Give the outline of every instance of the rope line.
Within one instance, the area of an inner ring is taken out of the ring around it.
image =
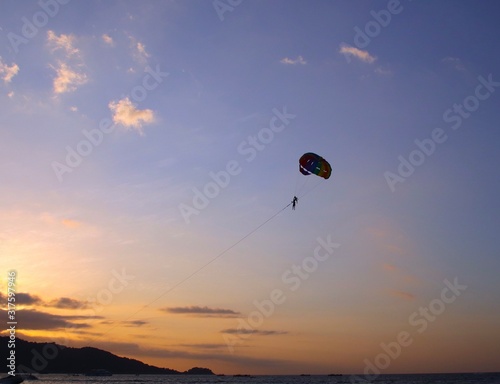
[[[205,264],[200,267],[183,279],[170,288],[168,289],[153,300],[136,311],[123,320],[121,321],[126,321],[133,317],[143,310],[147,308],[156,302],[170,292],[188,280],[208,266],[243,241],[285,210],[287,208],[293,204],[290,202],[284,207],[275,213],[244,236],[240,239],[221,252]],[[107,331],[103,333],[106,334],[118,326],[113,326]]]
[[[319,186],[325,183],[321,183],[321,180],[319,181],[311,188],[305,192],[301,195],[298,196],[298,198],[302,198],[307,195]]]

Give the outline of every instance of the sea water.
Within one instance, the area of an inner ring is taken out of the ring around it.
[[[347,375],[339,376],[314,375],[300,376],[270,376],[266,375],[244,376],[235,376],[231,375],[219,376],[173,375],[115,375],[107,377],[90,377],[82,375],[73,375],[55,374],[37,375],[39,381],[25,381],[25,384],[130,384],[199,384],[203,383],[268,384],[354,384],[367,384],[371,383],[378,384],[500,384],[500,373],[479,373],[477,374],[424,374],[402,375],[380,375],[367,381],[368,377]]]

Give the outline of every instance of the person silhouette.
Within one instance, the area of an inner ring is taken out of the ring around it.
[[[292,210],[295,210],[296,205],[298,202],[298,198],[295,196],[294,195],[292,202]]]

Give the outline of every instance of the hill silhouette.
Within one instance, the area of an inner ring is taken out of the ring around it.
[[[195,367],[185,372],[181,372],[167,368],[162,368],[146,364],[138,360],[117,356],[107,351],[91,347],[76,348],[59,345],[55,343],[45,343],[31,342],[16,338],[15,349],[8,349],[9,338],[0,336],[0,361],[8,361],[10,351],[15,351],[16,373],[75,373],[80,374],[88,372],[94,369],[105,369],[115,374],[195,374],[214,375],[210,369]],[[1,364],[0,372],[8,372],[7,364]]]

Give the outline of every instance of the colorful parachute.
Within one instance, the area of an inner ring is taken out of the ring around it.
[[[331,174],[331,167],[329,163],[322,157],[314,153],[304,153],[299,160],[299,169],[302,174],[307,175],[314,174],[319,176],[325,179],[329,178]]]

